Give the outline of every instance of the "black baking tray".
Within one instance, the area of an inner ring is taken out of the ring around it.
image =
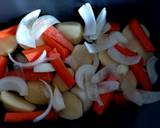
[[[0,0],[0,29],[3,29],[15,24],[17,24],[24,15],[38,8],[42,10],[42,14],[50,14],[55,16],[61,21],[69,21],[73,20],[75,21],[79,21],[83,23],[77,11],[80,6],[88,1],[92,5],[96,14],[104,7],[106,7],[108,12],[108,16],[107,17],[109,21],[116,22],[120,23],[123,28],[132,18],[136,18],[143,24],[147,27],[150,32],[151,36],[151,40],[158,51],[155,55],[160,58],[159,49],[160,51],[160,1],[156,0],[144,1],[146,0]],[[0,109],[0,127],[15,128],[30,128],[41,127],[45,128],[54,127],[77,128],[85,127],[110,128],[116,127],[117,128],[160,128],[160,122],[159,124],[160,116],[160,102],[159,102],[148,105],[145,105],[141,107],[137,107],[137,106],[131,103],[123,107],[117,106],[112,103],[110,107],[103,116],[98,116],[91,111],[86,112],[83,117],[77,120],[71,121],[65,120],[60,118],[54,121],[47,122],[43,121],[36,123],[29,122],[23,123],[4,123],[3,118],[5,111],[1,106]],[[156,67],[158,71],[160,68],[160,60]],[[160,83],[159,81],[156,86],[159,90]]]

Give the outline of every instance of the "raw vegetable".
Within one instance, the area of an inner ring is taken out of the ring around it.
[[[0,38],[2,39],[3,38],[7,38],[8,37],[16,34],[17,26],[18,25],[13,25],[15,26],[12,26],[8,28],[4,29],[0,31]]]
[[[19,112],[30,112],[35,110],[36,108],[37,107],[32,104],[26,101],[21,97],[13,93],[9,92],[2,91],[0,97],[1,95],[1,101],[3,104],[6,110],[7,109],[8,111]]]
[[[4,77],[6,75],[7,65],[8,59],[6,57],[2,56],[0,56],[0,78]]]
[[[49,63],[40,63],[42,64],[35,65],[33,69],[34,72],[54,72],[55,70],[51,64]]]

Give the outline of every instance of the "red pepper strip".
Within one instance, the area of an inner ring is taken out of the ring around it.
[[[142,89],[147,90],[151,90],[152,88],[151,82],[148,75],[143,66],[144,65],[138,64],[134,64],[136,65],[130,65],[131,70],[134,74],[136,78]]]
[[[116,31],[120,31],[120,24],[118,23],[110,23],[111,27],[112,28],[108,31],[111,32]]]
[[[114,103],[117,105],[123,106],[123,105],[127,104],[127,101],[123,95],[123,94],[118,92],[117,94],[115,91],[114,96]]]
[[[43,113],[43,111],[36,111],[32,112],[8,112],[5,114],[4,121],[5,122],[9,123],[14,122],[22,122],[33,121],[35,118]],[[56,112],[53,111],[49,112],[49,114],[43,119],[46,120],[52,120],[57,119],[58,115]]]
[[[17,25],[10,27],[6,29],[0,31],[0,38],[5,38],[9,36],[14,35],[16,34],[17,26]]]
[[[53,38],[48,35],[48,33],[44,33],[42,36],[43,39],[45,43],[46,44],[52,48],[56,48],[56,49],[60,55],[62,59],[65,59],[69,54],[70,53],[69,50],[64,47],[59,43],[53,39]]]
[[[95,111],[98,115],[102,115],[109,106],[111,101],[113,100],[113,93],[111,92],[112,93],[108,93],[100,95],[100,97],[104,105],[102,106],[101,106],[96,102],[95,101],[92,107],[93,111]]]
[[[6,73],[7,65],[7,61],[8,61],[6,57],[2,56],[0,56],[0,78],[4,77]]]
[[[75,82],[74,78],[65,65],[60,57],[57,57],[57,58],[51,61],[51,63],[55,69],[57,74],[58,74],[61,79],[69,86],[67,87],[72,87],[75,83]],[[49,52],[49,57],[53,57],[51,56],[55,54],[55,50],[51,50],[53,51]]]
[[[114,47],[120,52],[126,56],[134,56],[139,55],[137,53],[125,47],[120,46],[122,45],[116,44]]]
[[[35,48],[27,49],[22,51],[22,52],[29,62],[35,61],[37,58],[38,60],[38,58],[42,53],[45,49],[47,52],[51,51],[51,48],[49,46],[45,45],[42,46],[39,46]]]
[[[49,72],[45,73],[47,72],[43,73],[39,73],[35,72],[34,73],[32,69],[23,69],[21,70],[9,71],[7,75],[8,76],[18,76],[24,79],[25,80],[37,80],[41,79],[47,81],[51,81],[53,78],[53,74]]]
[[[56,28],[53,26],[50,27],[43,33],[49,36],[48,37],[52,38],[52,40],[54,40],[66,48],[72,51],[73,50],[73,46],[71,42],[65,38],[63,34]]]
[[[142,45],[145,50],[145,51],[150,52],[155,52],[156,50],[147,36],[143,30],[143,29],[140,25],[138,21],[135,19],[134,19],[130,21],[129,26],[132,32],[139,41],[141,45]]]

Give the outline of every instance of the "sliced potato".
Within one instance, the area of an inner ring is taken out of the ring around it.
[[[13,51],[17,48],[17,44],[15,36],[9,36],[9,37],[1,39],[0,40],[0,55],[4,55],[5,56],[9,53],[15,52]]]
[[[98,57],[102,65],[106,66],[107,65],[115,65],[119,64],[115,61],[109,56],[108,55],[106,50],[105,50],[103,51],[102,51],[98,53]]]
[[[79,97],[83,104],[83,112],[85,112],[89,110],[92,104],[92,101],[89,100],[84,90],[81,89],[77,86],[76,86],[72,88],[71,91],[72,93]]]
[[[28,86],[28,95],[26,96],[25,97],[26,100],[33,104],[40,105],[48,104],[49,99],[49,95],[47,90],[44,84],[40,81],[29,81],[27,82]]]
[[[23,111],[28,112],[34,111],[36,108],[34,105],[28,102],[21,97],[13,93],[9,92],[7,92],[3,91],[2,93],[1,91],[1,100],[3,104],[6,109],[6,110],[10,111],[21,112]]]
[[[92,64],[94,57],[94,55],[89,53],[85,46],[83,45],[76,45],[74,48],[72,53],[71,56],[73,60],[76,64],[77,66],[77,70],[81,65],[86,64]]]
[[[43,37],[40,37],[36,44],[36,46],[41,46],[45,44],[45,43],[42,38]],[[22,44],[18,44],[24,49],[29,49],[31,47],[28,47]]]
[[[154,54],[147,52],[146,52],[139,42],[135,37],[131,31],[128,25],[124,28],[124,29],[122,33],[123,33],[123,34],[128,40],[128,44],[127,42],[125,46],[130,49],[134,51],[135,52],[136,52],[144,58],[145,62]],[[146,31],[148,30],[143,26],[144,30],[144,32],[145,30],[147,34],[148,33],[148,34],[149,36],[149,32]]]
[[[63,22],[58,24],[56,25],[58,26],[56,26],[58,30],[62,32],[64,36],[70,40],[73,44],[77,44],[80,43],[81,39],[82,40],[83,33],[83,29],[81,24],[77,22]]]
[[[60,90],[61,91],[63,92],[68,90],[69,89],[65,82],[56,74],[54,78],[53,79],[52,84],[53,88],[55,86],[57,86]],[[69,72],[74,76],[74,71],[70,68],[68,68]]]
[[[59,116],[66,119],[72,120],[80,118],[82,116],[83,112],[82,104],[79,98],[70,92],[65,92],[63,95],[64,101],[66,108],[59,113]]]
[[[121,79],[124,79],[128,82],[126,83],[127,82],[123,83],[122,81],[120,88],[121,86],[121,90],[125,92],[128,92],[132,90],[135,90],[137,86],[137,81],[135,77],[135,76],[131,70],[129,70],[126,74],[122,76],[123,78]]]

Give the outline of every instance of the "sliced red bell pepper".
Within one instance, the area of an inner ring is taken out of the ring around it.
[[[51,61],[51,63],[55,69],[57,74],[58,74],[61,79],[69,86],[67,87],[72,87],[75,83],[75,82],[74,78],[65,65],[60,57],[57,57],[57,58]],[[49,57],[51,57],[55,54],[55,50],[51,50],[53,51],[49,52]]]
[[[35,61],[42,53],[45,49],[47,52],[51,51],[51,48],[49,46],[45,45],[41,46],[39,46],[35,48],[27,49],[23,50],[22,52],[29,62]]]
[[[119,44],[116,44],[114,47],[120,52],[126,56],[134,56],[139,55],[137,53],[125,47],[120,46]]]
[[[14,26],[12,26],[6,29],[0,31],[0,38],[5,38],[9,36],[17,34],[16,33],[16,31],[18,26],[16,25]]]
[[[14,123],[18,122],[16,123],[21,122],[33,121],[35,118],[43,113],[43,111],[35,111],[33,112],[7,112],[4,117],[4,122],[11,123],[16,122]],[[52,120],[57,119],[58,115],[56,112],[53,111],[49,112],[49,114],[43,119],[46,120]]]
[[[8,62],[7,58],[3,56],[0,56],[0,78],[4,77],[6,73],[7,66],[7,62]]]
[[[149,78],[148,74],[144,68],[143,65],[142,65],[138,63],[139,64],[131,65],[130,66],[131,70],[134,74],[137,80],[140,85],[141,88],[145,90],[151,90],[152,88],[151,82]]]
[[[117,31],[120,31],[120,27],[121,28],[119,23],[115,23],[111,22],[110,24],[111,26],[111,30],[110,28],[109,32]]]
[[[51,81],[53,78],[53,74],[49,72],[45,73],[47,72],[41,73],[33,72],[33,70],[31,69],[20,69],[22,70],[18,70],[10,71],[8,72],[7,76],[18,76],[24,79],[25,80],[37,80],[41,79],[47,81]]]
[[[114,95],[114,100],[113,100],[116,105],[118,105],[122,106],[127,104],[127,101],[123,95],[124,94],[117,92],[119,93],[115,92]]]
[[[109,106],[111,101],[113,100],[113,93],[111,92],[112,93],[108,93],[100,95],[100,97],[104,105],[102,106],[101,106],[96,102],[94,102],[92,107],[93,111],[94,111],[98,114],[96,115],[102,115]]]
[[[53,40],[54,40],[66,48],[72,51],[73,50],[73,46],[71,42],[65,38],[63,34],[56,28],[53,26],[52,26],[48,28],[43,34],[48,36],[49,37]]]
[[[130,21],[129,25],[130,29],[135,37],[139,40],[139,42],[143,47],[145,50],[145,51],[150,52],[154,52],[157,50],[155,48],[147,36],[143,30],[143,28],[142,28],[137,20],[138,19],[134,19]]]

